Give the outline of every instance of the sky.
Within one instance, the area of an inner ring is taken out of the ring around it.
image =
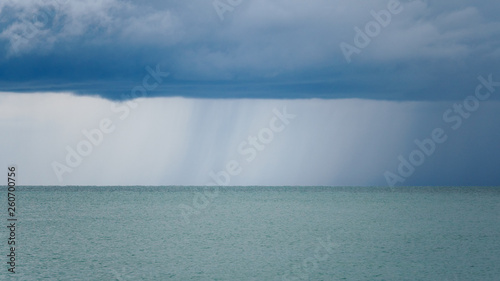
[[[37,0],[11,1],[0,2],[0,148],[2,166],[16,164],[20,171],[19,181],[28,185],[387,185],[499,185],[500,144],[500,22],[498,1],[413,1],[377,0],[373,1],[225,0],[205,1]]]

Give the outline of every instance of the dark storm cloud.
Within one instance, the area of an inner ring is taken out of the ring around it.
[[[344,98],[348,97],[397,100],[437,100],[458,99],[473,90],[478,75],[496,74],[500,55],[500,4],[494,1],[465,1],[441,2],[421,1],[401,2],[401,12],[392,15],[389,23],[358,53],[352,55],[350,64],[339,47],[342,42],[355,46],[356,27],[363,31],[367,23],[374,20],[372,13],[386,10],[392,0],[356,1],[243,0],[232,6],[227,1],[136,1],[104,0],[82,1],[48,0],[8,1],[0,4],[0,91],[68,91],[117,99],[141,81],[146,72],[145,67],[160,65],[162,71],[169,72],[170,76],[151,96],[235,97],[266,98],[296,98],[303,97]],[[215,9],[221,3],[230,10]]]

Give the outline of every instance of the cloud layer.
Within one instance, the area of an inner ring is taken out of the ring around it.
[[[0,48],[3,54],[0,58],[0,89],[7,91],[74,91],[85,94],[97,94],[116,100],[144,75],[144,67],[158,65],[172,74],[171,80],[154,94],[164,96],[295,98],[299,97],[366,98],[400,100],[451,100],[464,94],[464,88],[474,86],[474,78],[479,74],[494,73],[500,57],[500,22],[497,16],[500,6],[496,1],[455,1],[448,3],[437,3],[426,1],[401,2],[402,13],[392,15],[391,20],[360,54],[353,55],[351,64],[347,62],[339,46],[342,42],[354,44],[355,26],[364,31],[367,23],[374,20],[371,12],[384,11],[392,0],[354,1],[245,0],[223,13],[222,21],[213,5],[216,1],[145,1],[137,2],[114,0],[70,1],[58,0],[3,1],[0,7]]]

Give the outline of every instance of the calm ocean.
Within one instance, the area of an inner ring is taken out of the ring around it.
[[[0,234],[2,263],[1,280],[302,280],[500,280],[500,188],[488,187],[403,187],[394,189],[371,187],[223,187],[216,193],[207,191],[205,196],[202,187],[19,187],[16,193],[17,226],[16,231],[16,274],[9,274],[6,265],[8,251],[7,214],[7,191],[1,193],[3,209],[1,216],[4,227]]]

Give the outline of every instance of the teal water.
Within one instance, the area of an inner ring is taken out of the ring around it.
[[[2,264],[0,280],[500,280],[500,188],[449,188],[390,188],[318,187],[314,188],[280,187],[223,187],[217,193],[209,192],[202,196],[204,189],[192,187],[21,187],[17,192],[17,262],[15,275],[7,274],[7,231],[0,231]],[[6,192],[1,193],[3,208],[1,219],[6,226],[7,208]]]

